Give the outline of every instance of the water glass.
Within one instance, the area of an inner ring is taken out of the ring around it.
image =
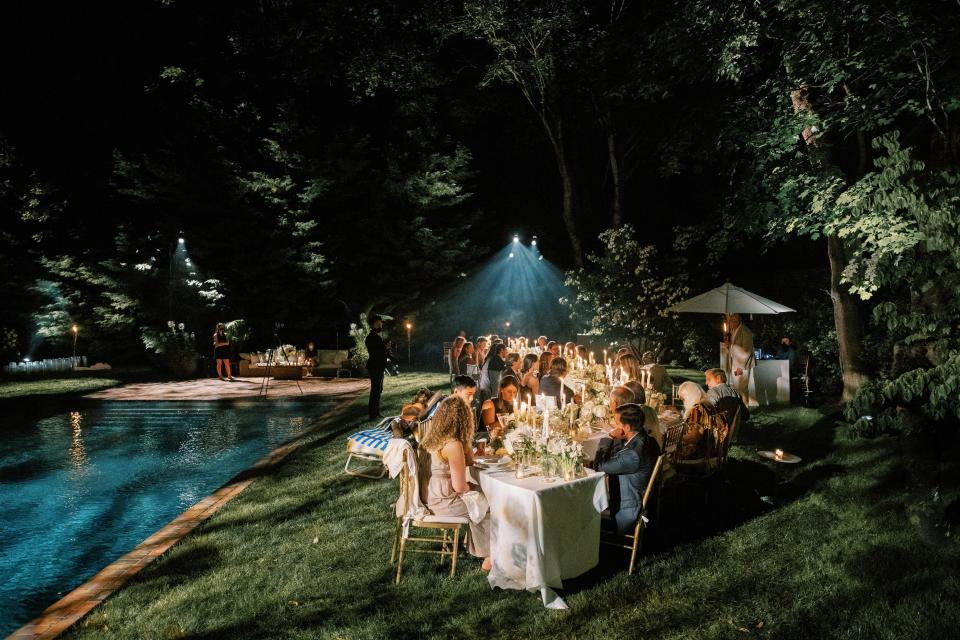
[[[557,460],[552,456],[543,456],[541,460],[541,468],[544,482],[551,483],[557,480],[558,471],[557,466]]]

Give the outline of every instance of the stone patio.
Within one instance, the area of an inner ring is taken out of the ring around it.
[[[163,400],[176,401],[250,399],[262,395],[263,378],[237,378],[233,381],[222,381],[216,378],[206,378],[182,381],[141,383],[130,384],[103,390],[84,396],[88,398],[107,400],[145,400],[152,401]],[[343,398],[365,392],[369,387],[369,379],[347,378],[306,378],[299,380],[278,380],[270,379],[267,394],[268,398],[322,397],[336,399]]]

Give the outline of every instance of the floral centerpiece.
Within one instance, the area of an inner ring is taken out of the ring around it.
[[[646,387],[645,392],[646,404],[652,408],[659,414],[660,410],[666,403],[666,395],[650,387]]]
[[[592,364],[573,371],[569,374],[569,378],[573,384],[573,388],[581,394],[581,404],[579,410],[579,418],[578,422],[581,427],[589,427],[598,422],[605,421],[608,417],[607,408],[609,404],[607,378],[605,367],[601,364]]]

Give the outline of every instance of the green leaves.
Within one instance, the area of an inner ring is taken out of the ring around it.
[[[618,339],[625,337],[642,344],[647,348],[658,348],[672,329],[675,321],[663,310],[688,295],[685,279],[675,260],[661,255],[653,245],[640,245],[635,229],[629,224],[619,228],[605,231],[599,236],[603,246],[603,253],[588,255],[586,268],[567,272],[566,284],[575,294],[574,299],[562,301],[572,310],[572,317],[589,321],[592,329],[609,338]]]

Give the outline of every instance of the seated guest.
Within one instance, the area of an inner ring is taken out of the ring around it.
[[[511,375],[519,381],[522,375],[521,370],[521,358],[519,353],[513,352],[507,354],[505,361],[505,366],[503,375]]]
[[[472,377],[465,375],[459,375],[454,378],[453,385],[452,395],[460,397],[473,409],[475,409],[474,404],[477,387],[477,383]]]
[[[581,359],[584,364],[589,364],[589,355],[586,346],[582,345],[577,345],[576,350],[577,351],[576,356]]]
[[[713,406],[716,406],[720,398],[727,397],[735,397],[739,398],[740,394],[727,383],[727,375],[725,371],[719,368],[710,368],[705,373],[705,379],[708,390],[706,394],[706,401]]]
[[[741,420],[749,419],[749,413],[739,393],[727,383],[727,373],[719,367],[706,370],[705,379],[708,389],[703,402],[716,410],[720,407],[721,399],[729,397],[736,398],[739,402]],[[732,407],[728,404],[726,416],[728,424],[732,423],[736,411],[737,403],[732,403]]]
[[[429,453],[429,463],[422,457],[419,469],[421,498],[425,506],[435,515],[468,517],[468,509],[460,494],[476,489],[467,483],[466,467],[473,464],[472,443],[474,432],[474,417],[468,406],[460,397],[452,396],[443,401],[435,414],[429,431],[421,443],[420,450]],[[469,522],[470,532],[467,550],[472,555],[483,558],[482,570],[487,571],[491,568],[489,544],[490,517],[489,512],[481,523]]]
[[[522,361],[520,381],[521,387],[521,398],[535,395],[539,390],[538,366],[539,362],[539,356],[535,353],[528,353]]]
[[[489,432],[492,438],[502,434],[503,430],[498,420],[498,416],[512,414],[514,410],[513,403],[518,398],[519,390],[519,382],[513,376],[507,375],[500,379],[498,394],[490,399],[484,401],[481,407],[481,415],[483,427]]]
[[[661,393],[667,394],[672,391],[673,383],[665,367],[657,363],[653,351],[647,351],[641,357],[640,362],[643,369],[649,372],[649,386]]]
[[[432,392],[427,388],[421,388],[414,397],[411,402],[403,405],[399,417],[391,423],[391,429],[394,438],[418,438],[423,434],[419,433],[420,421],[430,416],[437,408],[439,403],[445,397],[441,391]]]
[[[481,337],[476,340],[475,358],[477,366],[481,366],[487,357],[490,345],[490,340],[486,337]]]
[[[547,351],[548,342],[548,338],[545,336],[538,336],[537,341],[535,349],[539,356]]]
[[[458,335],[455,339],[450,351],[448,364],[450,375],[453,376],[460,375],[461,371],[459,365],[459,361],[466,339]]]
[[[476,366],[477,363],[475,357],[475,348],[472,342],[466,341],[463,346],[458,361],[458,370],[461,374],[466,375],[468,366]]]
[[[527,385],[531,393],[531,398],[541,393],[540,385],[540,381],[550,373],[550,366],[554,357],[549,351],[545,351],[540,357],[537,363],[535,378],[527,378]]]
[[[547,350],[552,354],[554,358],[561,356],[561,347],[559,343],[555,341],[550,341],[547,345]]]
[[[641,365],[639,360],[633,354],[627,353],[619,356],[619,370],[621,374],[621,383],[625,383],[633,380],[638,381],[642,381],[641,372]]]
[[[564,346],[564,357],[570,362],[575,359],[577,354],[576,349],[576,344],[573,342],[567,342]]]
[[[540,379],[540,393],[548,397],[553,397],[556,402],[556,406],[560,407],[563,402],[569,403],[574,402],[579,402],[578,396],[568,387],[563,382],[567,372],[567,364],[565,358],[557,357],[552,359],[550,366],[550,374]],[[563,394],[564,401],[561,400],[561,394]]]
[[[625,386],[620,386],[613,388],[609,395],[609,408],[613,414],[621,404],[635,403],[635,396],[632,390]]]
[[[686,420],[695,408],[699,406],[704,399],[705,395],[701,387],[694,382],[690,381],[686,381],[678,387],[677,395],[681,400],[683,404],[683,418]]]
[[[688,381],[681,384],[678,390],[678,397],[682,400],[684,407],[683,418],[687,425],[684,429],[679,447],[678,458],[682,460],[690,460],[699,459],[707,455],[710,445],[721,442],[725,439],[728,431],[725,417],[715,413],[705,402],[706,397],[702,389],[694,382]]]
[[[501,342],[495,342],[491,347],[488,353],[486,360],[481,363],[479,384],[482,399],[493,397],[498,389],[500,379],[505,369],[505,359],[507,355],[507,346]]]
[[[623,386],[630,389],[634,395],[634,401],[638,404],[646,404],[646,394],[640,382],[635,380],[631,380],[623,384]]]
[[[664,446],[665,432],[661,430],[659,419],[656,411],[651,406],[643,405],[644,421],[643,425],[647,435],[651,437],[656,441],[659,448],[662,452]]]
[[[614,415],[614,429],[600,442],[594,464],[595,469],[610,475],[610,510],[617,532],[622,535],[631,532],[642,513],[642,498],[660,453],[660,448],[655,439],[648,436],[644,428],[645,416],[642,406],[632,403],[626,403],[618,407]]]

